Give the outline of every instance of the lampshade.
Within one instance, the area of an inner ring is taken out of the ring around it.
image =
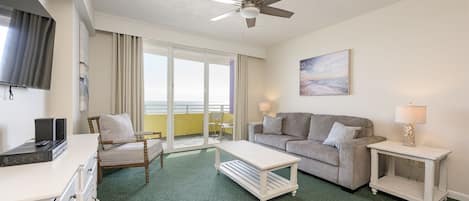
[[[399,123],[414,124],[421,124],[426,123],[426,106],[408,105],[404,106],[400,106],[396,107],[395,116],[395,121]]]
[[[264,112],[269,112],[271,110],[271,106],[272,107],[270,102],[266,101],[262,102],[260,102],[258,106],[259,106],[259,111]]]

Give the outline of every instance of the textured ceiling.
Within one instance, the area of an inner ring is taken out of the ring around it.
[[[398,1],[399,0],[286,0],[273,4],[272,6],[292,11],[296,13],[291,19],[287,19],[263,15],[258,16],[256,27],[248,29],[242,17],[238,15],[234,15],[216,22],[209,21],[211,18],[232,10],[237,8],[233,6],[208,0],[94,0],[96,11],[113,15],[131,18],[155,24],[177,30],[226,40],[243,42],[249,44],[265,46],[269,46],[282,41],[334,24],[388,5]]]

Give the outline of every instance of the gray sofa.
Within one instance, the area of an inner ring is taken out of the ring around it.
[[[370,152],[365,146],[369,144],[384,141],[385,138],[373,135],[373,124],[370,120],[363,118],[347,116],[324,115],[320,115],[308,113],[278,113],[277,117],[283,117],[282,128],[283,135],[263,133],[262,124],[252,122],[249,126],[249,141],[289,153],[301,158],[298,168],[303,171],[337,184],[351,190],[354,190],[368,183],[370,178]],[[327,137],[332,126],[337,121],[347,126],[362,127],[357,138],[342,144],[337,148],[321,144]]]

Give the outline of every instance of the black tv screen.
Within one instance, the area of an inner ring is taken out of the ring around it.
[[[21,87],[44,89],[50,89],[55,31],[55,21],[47,12],[39,1],[35,0],[2,0],[0,3],[0,84]]]

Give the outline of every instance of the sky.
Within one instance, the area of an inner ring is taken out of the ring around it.
[[[186,101],[203,103],[204,95],[204,63],[201,62],[174,58],[174,98],[175,102],[188,102]],[[144,83],[145,87],[144,91],[145,95],[145,101],[167,101],[167,57],[154,54],[144,53]],[[230,69],[228,65],[209,64],[209,104],[229,104],[230,76]]]
[[[5,26],[1,26],[0,24],[0,56],[1,57],[2,57],[3,53],[3,51],[5,43],[8,30],[9,29]],[[1,58],[0,57],[0,60],[1,60]]]
[[[3,52],[7,35],[8,31],[8,27],[0,25],[0,77],[2,77],[2,69],[1,71],[3,60]]]

